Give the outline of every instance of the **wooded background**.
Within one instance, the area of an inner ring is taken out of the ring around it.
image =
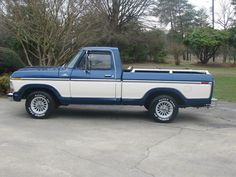
[[[206,9],[197,9],[186,0],[1,0],[0,5],[0,72],[9,72],[19,67],[26,66],[40,65],[44,66],[53,65],[61,65],[67,61],[83,46],[116,46],[121,50],[122,60],[129,63],[136,62],[152,62],[163,63],[168,58],[178,65],[183,61],[188,61],[195,56],[200,63],[206,64],[210,61],[229,63],[236,63],[236,38],[235,15],[235,8],[236,1],[221,0],[221,11],[217,13],[218,19],[215,23],[219,29],[214,29]],[[154,25],[150,17],[156,17],[159,22]]]

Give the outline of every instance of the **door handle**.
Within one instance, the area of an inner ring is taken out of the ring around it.
[[[103,77],[109,78],[113,78],[114,76],[115,75],[107,74]]]

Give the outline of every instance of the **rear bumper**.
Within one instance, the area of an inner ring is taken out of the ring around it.
[[[217,105],[218,100],[216,98],[212,98],[211,100],[211,104],[206,106],[210,107],[208,108],[216,107]]]

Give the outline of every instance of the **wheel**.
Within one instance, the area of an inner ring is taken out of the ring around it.
[[[55,102],[52,96],[51,97],[48,93],[41,91],[37,91],[30,94],[29,95],[26,99],[25,106],[26,110],[28,113],[32,118],[36,118],[41,119],[46,118],[52,113],[55,108]]]
[[[161,95],[161,96],[156,97],[152,102],[150,106],[149,111],[150,114],[156,122],[164,123],[168,123],[173,121],[176,117],[178,113],[178,105],[174,98],[173,98],[170,96],[165,95]]]

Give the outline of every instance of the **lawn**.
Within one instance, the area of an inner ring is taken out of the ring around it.
[[[212,74],[214,75],[215,79],[215,84],[214,97],[220,100],[232,102],[236,102],[236,67],[229,67],[221,66],[223,67],[203,66],[199,66],[187,64],[184,64],[180,66],[176,66],[171,64],[161,64],[161,65],[150,63],[152,64],[135,64],[134,67],[145,68],[143,67],[154,68],[167,68],[196,69],[207,70]]]

